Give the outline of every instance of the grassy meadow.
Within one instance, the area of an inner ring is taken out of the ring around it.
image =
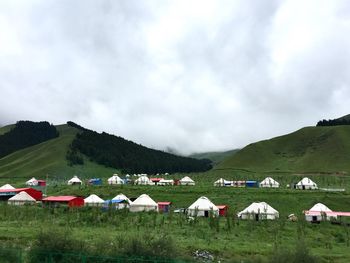
[[[216,170],[205,173],[189,175],[196,181],[196,186],[135,186],[131,185],[113,186],[106,185],[107,175],[102,186],[69,186],[52,182],[47,189],[47,195],[79,195],[85,197],[93,193],[104,199],[110,199],[121,192],[130,197],[137,197],[145,192],[156,201],[172,201],[173,209],[189,207],[199,196],[207,196],[214,204],[229,204],[229,216],[217,219],[201,218],[191,221],[181,214],[130,213],[126,211],[103,212],[99,209],[90,208],[74,209],[59,208],[55,209],[45,209],[41,207],[12,207],[4,204],[0,205],[0,237],[3,246],[27,249],[36,245],[41,235],[59,236],[62,232],[75,244],[82,246],[60,249],[63,251],[80,250],[88,254],[101,255],[146,255],[180,259],[191,262],[193,252],[197,250],[205,250],[214,255],[215,259],[224,262],[300,262],[291,260],[300,257],[317,262],[350,262],[350,227],[324,222],[320,224],[310,224],[303,221],[302,211],[311,208],[316,202],[322,202],[335,211],[350,211],[349,177],[338,176],[313,175],[309,176],[321,187],[330,188],[347,188],[346,192],[303,191],[286,188],[286,185],[301,179],[302,175],[274,174],[273,177],[281,183],[281,189],[214,187],[213,182],[221,177],[228,180],[239,179],[246,180],[251,179],[262,180],[267,174],[250,174],[243,171],[231,172]],[[280,212],[280,220],[266,222],[238,221],[234,215],[254,201],[264,201]],[[285,219],[291,212],[299,217],[299,222],[290,222]],[[49,241],[45,241],[40,247],[54,249]],[[5,178],[1,178],[0,183],[12,183]],[[168,177],[181,178],[182,173]],[[24,181],[15,183],[18,187],[24,185]],[[57,250],[57,244],[52,241]],[[288,256],[290,261],[284,257]]]

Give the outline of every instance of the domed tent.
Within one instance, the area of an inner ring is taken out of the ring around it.
[[[109,185],[117,185],[124,184],[124,181],[116,174],[115,174],[107,180]]]
[[[138,185],[154,185],[154,184],[147,176],[143,175],[141,176],[137,179],[135,180],[135,184]]]
[[[211,213],[215,216],[218,216],[219,214],[219,208],[210,201],[207,197],[203,196],[199,198],[188,208],[187,213],[188,215],[193,216],[201,216],[208,217]]]
[[[21,205],[34,204],[36,203],[36,199],[34,198],[26,192],[24,191],[22,191],[20,192],[14,196],[8,199],[8,204],[13,205]]]
[[[228,181],[222,178],[218,179],[218,180],[214,182],[214,186],[233,186],[233,181]]]
[[[244,219],[252,219],[257,221],[266,219],[271,220],[277,219],[279,216],[279,212],[273,208],[265,202],[254,202],[249,206],[242,211],[237,214],[239,218]]]
[[[307,211],[304,211],[305,216],[305,220],[311,222],[319,222],[326,219],[326,220],[330,220],[331,218],[331,217],[326,215],[326,212],[333,212],[327,206],[321,203],[316,203],[311,209]],[[336,218],[336,216],[332,216],[335,218]]]
[[[265,188],[278,188],[280,184],[272,178],[271,177],[267,177],[261,182],[260,182],[259,186]]]
[[[6,184],[2,186],[1,185],[0,190],[4,190],[7,189],[5,190],[15,189],[12,185],[8,184]]]
[[[158,185],[174,185],[174,180],[172,179],[161,179],[158,183]]]
[[[103,205],[105,201],[98,196],[94,194],[91,194],[91,195],[84,199],[84,205],[87,206],[101,206]]]
[[[76,176],[72,176],[74,177],[68,181],[68,185],[81,185],[82,183],[82,181],[75,175]]]
[[[179,181],[180,185],[195,185],[195,183],[190,177],[186,176]]]
[[[134,212],[151,211],[158,211],[158,204],[153,200],[146,194],[142,194],[134,201],[130,204],[130,212]]]
[[[31,180],[26,181],[26,183],[24,183],[28,186],[34,186],[38,185],[38,180],[33,177],[34,178],[29,179]]]
[[[305,177],[295,185],[296,190],[297,189],[301,189],[304,190],[309,189],[311,190],[318,189],[317,184],[310,179],[306,177]]]
[[[122,194],[119,194],[112,199],[114,205],[117,209],[121,209],[130,207],[131,201],[128,197],[121,193]]]

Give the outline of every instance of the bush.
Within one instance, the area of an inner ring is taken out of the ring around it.
[[[75,262],[79,259],[81,251],[84,251],[85,243],[82,241],[77,240],[73,238],[70,232],[66,231],[64,232],[56,230],[50,230],[39,233],[33,245],[28,254],[29,259],[28,261],[33,263],[40,262],[45,262],[48,260],[51,262]]]

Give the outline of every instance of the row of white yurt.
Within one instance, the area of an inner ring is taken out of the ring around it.
[[[305,177],[295,185],[295,188],[298,189],[304,189],[302,190],[311,189],[318,189],[317,184],[310,179],[306,177]],[[259,186],[263,188],[278,188],[280,185],[277,181],[270,177],[266,177],[263,181],[260,182]],[[214,186],[222,186],[231,185],[231,182],[233,181],[228,181],[222,178],[221,178],[214,182]]]

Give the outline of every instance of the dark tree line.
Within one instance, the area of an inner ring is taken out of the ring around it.
[[[47,122],[18,121],[15,125],[15,127],[8,132],[0,136],[0,157],[3,157],[14,152],[30,146],[32,146],[57,137],[60,135],[56,129],[55,126],[51,125]]]
[[[212,168],[210,160],[206,159],[199,160],[191,158],[177,156],[162,151],[151,149],[127,140],[123,138],[105,133],[99,133],[85,129],[81,129],[82,133],[78,133],[71,145],[67,158],[70,163],[74,164],[75,160],[81,161],[79,158],[79,152],[87,156],[90,160],[106,166],[121,169],[127,173],[147,173],[149,174],[170,172],[168,173],[181,172],[200,172],[208,170]]]
[[[346,125],[350,125],[350,120],[344,119],[336,119],[330,120],[332,119],[326,120],[325,119],[320,121],[319,121],[316,126],[331,126]]]

